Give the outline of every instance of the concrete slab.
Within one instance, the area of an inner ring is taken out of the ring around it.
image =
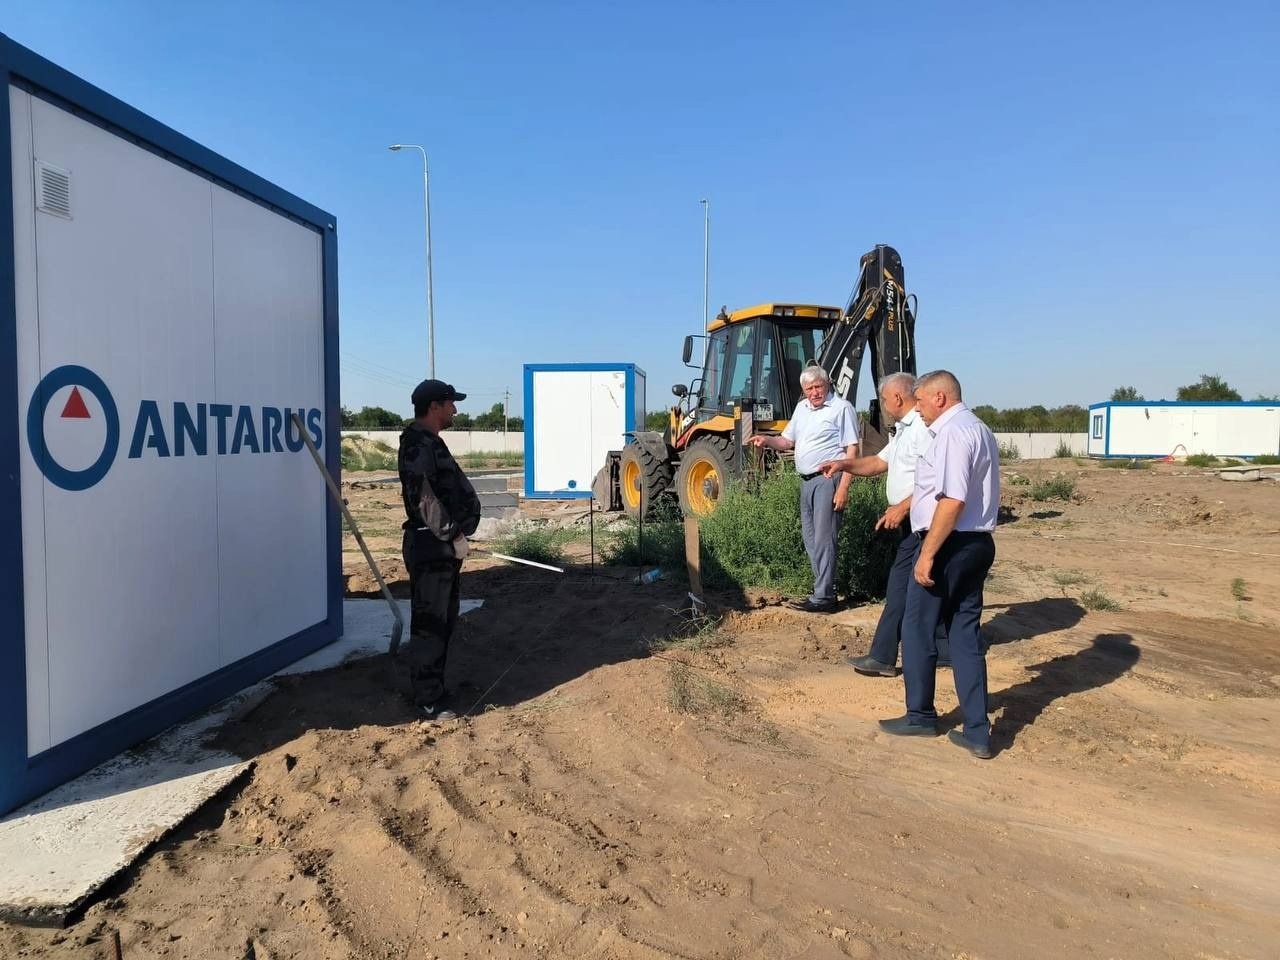
[[[208,800],[247,773],[253,764],[204,745],[224,722],[253,708],[273,692],[270,682],[263,682],[234,695],[200,716],[172,728],[58,788],[0,820],[0,920],[35,925],[61,925],[109,881]],[[350,600],[344,602],[344,637],[279,672],[286,675],[326,669],[346,661],[385,652],[394,618],[384,601]],[[462,600],[463,614],[482,605],[482,600]],[[408,602],[400,603],[407,623],[409,615]]]

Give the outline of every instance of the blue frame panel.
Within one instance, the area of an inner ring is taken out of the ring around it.
[[[322,236],[326,465],[335,479],[340,473],[340,413],[336,218],[182,135],[0,34],[0,249],[0,408],[12,411],[0,419],[0,519],[8,533],[0,543],[0,815],[338,638],[342,631],[341,529],[337,506],[327,501],[327,619],[28,759],[28,752],[20,471],[22,440],[17,413],[22,407],[17,387],[16,302],[9,86],[17,86],[256,203],[314,229]]]
[[[1164,455],[1156,454],[1127,454],[1111,452],[1111,429],[1112,419],[1109,408],[1120,407],[1227,407],[1237,408],[1244,407],[1277,408],[1280,404],[1274,401],[1142,401],[1105,401],[1091,404],[1088,408],[1091,417],[1094,410],[1106,409],[1103,452],[1100,458],[1105,459],[1112,458],[1133,460],[1140,459],[1162,460]],[[1215,456],[1247,460],[1257,454],[1240,454],[1222,453]]]
[[[587,372],[624,371],[626,375],[625,388],[626,397],[625,430],[629,434],[636,430],[635,414],[637,377],[646,377],[645,372],[633,363],[561,363],[557,364],[525,364],[523,377],[524,405],[524,495],[526,499],[590,499],[592,494],[589,488],[583,491],[575,490],[537,490],[534,486],[534,427],[536,412],[533,400],[533,375],[538,372]]]

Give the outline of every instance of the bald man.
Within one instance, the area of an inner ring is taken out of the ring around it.
[[[915,391],[916,407],[933,440],[918,460],[909,515],[912,533],[918,544],[912,577],[908,589],[902,636],[903,672],[907,712],[905,716],[879,722],[883,730],[894,735],[936,736],[938,716],[934,704],[937,658],[935,638],[938,622],[950,611],[949,637],[953,676],[963,718],[963,731],[949,731],[949,740],[982,760],[992,756],[987,708],[987,673],[980,628],[984,581],[996,555],[993,538],[999,506],[999,459],[996,441],[990,430],[963,403],[960,383],[949,371],[937,370],[917,378]]]

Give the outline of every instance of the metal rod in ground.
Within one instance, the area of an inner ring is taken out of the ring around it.
[[[563,568],[499,553],[489,550],[474,548],[470,548],[471,552],[481,553],[495,558],[563,574],[565,572]]]
[[[398,651],[404,627],[403,616],[399,606],[394,600],[375,560],[368,548],[356,523],[346,504],[336,483],[327,468],[302,421],[296,413],[291,412],[290,416],[299,432],[327,486],[329,493],[343,515],[394,617],[388,652],[394,654]]]
[[[589,502],[589,512],[590,550],[590,574],[593,581],[595,577],[594,530],[594,522],[595,506],[594,494],[593,492]]]

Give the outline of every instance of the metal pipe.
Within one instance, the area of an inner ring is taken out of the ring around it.
[[[391,609],[394,620],[389,646],[389,653],[394,654],[398,651],[404,627],[404,622],[402,612],[392,596],[379,569],[360,532],[358,527],[345,502],[337,485],[322,459],[303,422],[296,412],[291,412],[290,416],[324,479],[330,494],[342,513],[359,546],[384,598]]]

